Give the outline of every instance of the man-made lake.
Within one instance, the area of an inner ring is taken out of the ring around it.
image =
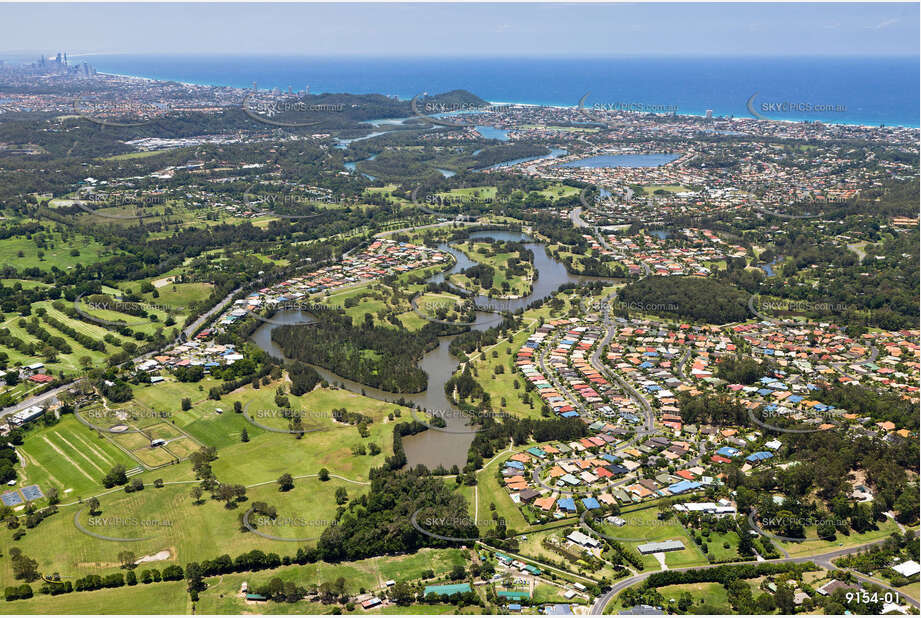
[[[446,430],[431,429],[402,439],[409,467],[422,463],[432,470],[442,464],[446,469],[456,464],[462,468],[466,461],[468,448],[474,437],[476,427],[466,425],[466,418],[452,405],[444,391],[444,385],[457,369],[458,361],[448,352],[453,335],[440,338],[438,347],[423,356],[418,365],[428,374],[428,386],[425,392],[413,394],[398,394],[375,389],[341,377],[320,367],[313,367],[328,382],[382,401],[393,401],[402,398],[430,411],[445,414]],[[539,275],[534,283],[533,293],[525,298],[510,300],[495,300],[480,296],[474,297],[478,307],[514,311],[551,294],[563,283],[587,281],[594,278],[568,274],[564,265],[547,255],[543,245],[518,232],[493,230],[475,232],[470,235],[472,239],[489,237],[497,240],[525,242],[534,255],[534,266]],[[273,357],[284,359],[281,349],[271,340],[271,333],[278,324],[309,324],[313,319],[304,311],[277,312],[270,323],[262,324],[252,335],[250,340]],[[443,242],[438,249],[452,254],[457,262],[447,271],[435,274],[428,280],[437,283],[445,280],[447,276],[475,265],[464,253]],[[477,320],[471,327],[481,331],[498,324],[501,317],[491,312],[477,312]]]
[[[483,138],[490,139],[496,139],[502,141],[509,141],[508,131],[503,130],[488,126],[475,125],[475,129]]]
[[[611,167],[657,167],[671,162],[681,157],[677,154],[659,153],[655,154],[599,155],[560,164],[560,167],[600,168]]]

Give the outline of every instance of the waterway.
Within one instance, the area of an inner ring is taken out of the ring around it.
[[[418,365],[428,374],[428,387],[425,392],[413,394],[398,394],[375,389],[341,377],[320,367],[314,367],[327,382],[382,401],[394,401],[401,398],[429,411],[445,415],[447,432],[432,429],[402,439],[409,466],[424,464],[431,469],[443,465],[446,469],[456,464],[462,468],[466,461],[468,448],[474,437],[475,427],[466,425],[466,420],[451,403],[444,391],[444,385],[457,370],[458,360],[449,353],[449,345],[454,336],[441,337],[438,346],[424,355]],[[594,278],[569,274],[562,263],[558,262],[547,254],[542,243],[536,242],[522,233],[502,230],[472,232],[471,238],[492,238],[497,240],[522,242],[534,253],[534,267],[538,275],[531,294],[524,298],[505,300],[490,299],[482,296],[474,297],[478,307],[514,311],[551,294],[563,283],[588,281]],[[308,324],[314,320],[304,311],[280,312],[273,317],[274,324],[265,323],[250,336],[253,342],[272,356],[284,359],[282,351],[271,339],[271,331],[279,324]],[[436,283],[444,281],[447,276],[475,265],[464,253],[443,242],[438,249],[452,254],[456,261],[451,269],[434,275],[428,280]],[[493,313],[480,311],[472,328],[482,330],[497,324],[501,318]]]

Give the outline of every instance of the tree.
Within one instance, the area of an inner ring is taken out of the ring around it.
[[[122,566],[122,568],[129,569],[133,569],[136,565],[136,556],[134,552],[129,550],[124,550],[118,553],[118,559]]]
[[[335,496],[337,505],[345,504],[348,500],[348,496],[347,491],[344,487],[340,487],[336,489]]]
[[[397,582],[390,590],[389,593],[390,598],[400,606],[408,606],[414,601],[415,596],[408,583],[404,581]]]
[[[781,614],[792,615],[795,608],[793,590],[784,583],[780,583],[774,597],[774,601],[779,609]]]
[[[292,475],[288,473],[284,473],[277,481],[279,485],[279,491],[286,492],[294,488],[294,481]]]
[[[128,482],[128,480],[124,466],[120,465],[114,465],[102,480],[104,487],[109,488],[113,487],[117,485],[122,485]]]
[[[98,513],[100,504],[98,498],[92,497],[87,502],[89,510],[89,515],[94,515]]]
[[[241,432],[241,442],[245,443],[249,441],[249,438],[248,433],[246,428],[244,427]]]
[[[319,480],[324,482],[329,480],[330,479],[330,475],[329,471],[325,468],[321,468],[318,475]]]
[[[181,403],[181,409],[184,411],[190,410],[192,406],[191,399],[189,398],[182,398]]]
[[[202,488],[198,486],[194,486],[190,491],[190,495],[193,501],[193,503],[198,504],[202,498],[203,492]]]
[[[185,568],[185,576],[188,583],[188,590],[190,594],[197,595],[198,592],[204,590],[203,574],[199,563],[195,562],[189,562]]]

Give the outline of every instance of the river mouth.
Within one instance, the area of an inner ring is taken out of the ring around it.
[[[439,338],[438,346],[423,356],[418,365],[428,376],[428,388],[421,393],[405,394],[382,391],[339,376],[321,367],[314,366],[321,377],[329,383],[381,401],[393,402],[401,399],[415,406],[443,415],[446,425],[443,431],[433,428],[415,435],[403,437],[403,444],[408,466],[424,465],[430,469],[441,467],[448,469],[455,465],[462,469],[466,463],[468,450],[478,428],[469,424],[469,417],[452,404],[444,391],[444,386],[457,370],[459,362],[448,349],[456,334]],[[522,242],[533,252],[535,269],[538,273],[531,295],[519,299],[498,300],[480,296],[474,297],[477,306],[500,311],[516,311],[549,296],[565,283],[579,283],[597,278],[572,275],[566,271],[565,266],[548,255],[542,243],[535,241],[523,233],[504,230],[484,230],[471,233],[469,239],[492,238],[496,240]],[[271,356],[288,361],[279,346],[271,340],[271,333],[278,325],[297,324],[308,324],[314,321],[308,312],[299,310],[277,312],[272,319],[272,323],[264,323],[252,333],[250,340]],[[456,261],[452,268],[432,276],[426,281],[437,283],[444,281],[448,276],[476,264],[462,252],[442,242],[438,249],[452,254]],[[501,318],[495,313],[478,311],[471,329],[484,330],[499,323]]]

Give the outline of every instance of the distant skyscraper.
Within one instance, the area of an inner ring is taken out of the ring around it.
[[[256,90],[258,90],[257,83],[255,80],[252,84],[254,92]]]
[[[289,84],[287,92],[289,95],[293,94],[293,89]]]
[[[309,95],[310,93],[310,87],[308,83],[305,87],[305,95]]]
[[[713,111],[708,109],[706,112],[705,117],[707,121],[712,121],[713,115]]]

